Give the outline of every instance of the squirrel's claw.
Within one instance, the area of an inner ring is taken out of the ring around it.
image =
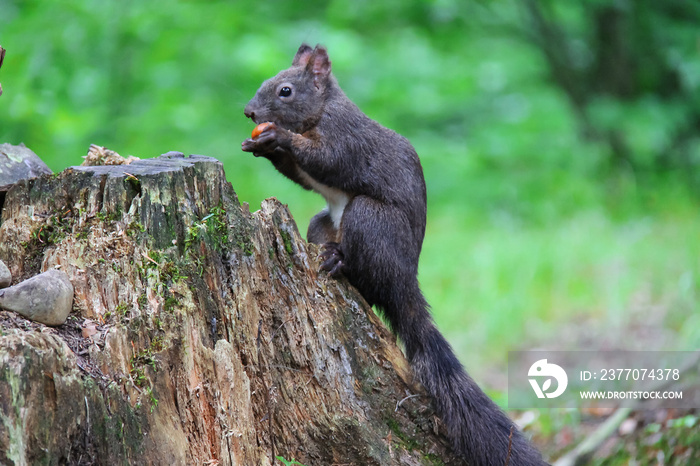
[[[248,138],[242,142],[241,147],[243,151],[248,152],[253,152],[255,149],[255,142],[252,138]]]
[[[331,277],[336,278],[340,277],[343,273],[344,265],[344,256],[338,243],[330,242],[323,245],[324,251],[320,254],[320,258],[324,261],[319,269],[322,271],[327,271]]]

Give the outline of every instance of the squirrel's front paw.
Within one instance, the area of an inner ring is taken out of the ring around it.
[[[328,242],[323,245],[324,251],[320,254],[320,258],[324,261],[319,270],[327,271],[331,277],[336,278],[342,275],[345,266],[343,254],[338,243],[332,242]]]
[[[255,140],[251,138],[245,139],[242,143],[241,147],[243,151],[248,152],[254,152],[256,149]]]
[[[253,152],[256,156],[264,153],[268,153],[279,147],[287,135],[287,131],[278,127],[273,123],[265,123],[265,125],[261,132],[256,134],[257,130],[252,133],[256,136],[247,139],[242,142],[242,150],[248,152]],[[263,125],[258,125],[257,129]]]

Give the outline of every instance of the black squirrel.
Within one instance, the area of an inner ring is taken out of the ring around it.
[[[331,64],[326,48],[301,44],[291,66],[265,82],[245,108],[245,115],[257,123],[270,122],[256,138],[248,138],[242,144],[243,150],[269,159],[280,172],[305,188],[314,190],[326,198],[328,206],[312,219],[308,231],[308,241],[323,245],[321,269],[336,277],[343,275],[356,287],[367,301],[381,309],[393,330],[404,343],[407,357],[417,378],[431,396],[456,452],[472,465],[539,465],[546,464],[513,423],[467,374],[448,343],[434,324],[417,279],[418,263],[426,226],[426,188],[422,169],[417,153],[407,139],[367,117],[343,92],[331,72]]]

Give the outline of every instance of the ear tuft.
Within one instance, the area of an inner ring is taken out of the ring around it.
[[[312,53],[312,54],[307,64],[307,70],[312,71],[315,86],[318,88],[328,80],[331,72],[331,63],[326,48],[318,44]]]
[[[307,65],[312,54],[313,50],[308,44],[302,43],[297,52],[293,60],[292,66],[305,66]]]

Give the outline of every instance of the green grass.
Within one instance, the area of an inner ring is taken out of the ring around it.
[[[546,349],[582,350],[575,339],[563,339],[560,332],[579,321],[581,333],[613,328],[620,330],[619,348],[638,348],[640,341],[625,341],[625,328],[638,320],[652,321],[680,334],[675,341],[645,341],[645,349],[692,349],[700,342],[698,332],[683,322],[697,314],[694,291],[697,287],[700,245],[696,233],[700,227],[700,219],[690,215],[647,215],[616,222],[599,210],[581,213],[545,226],[502,227],[487,221],[481,224],[465,222],[450,216],[439,216],[430,223],[421,263],[420,278],[439,324],[464,360],[479,368],[494,363],[505,364],[508,349],[528,349],[535,343]]]

